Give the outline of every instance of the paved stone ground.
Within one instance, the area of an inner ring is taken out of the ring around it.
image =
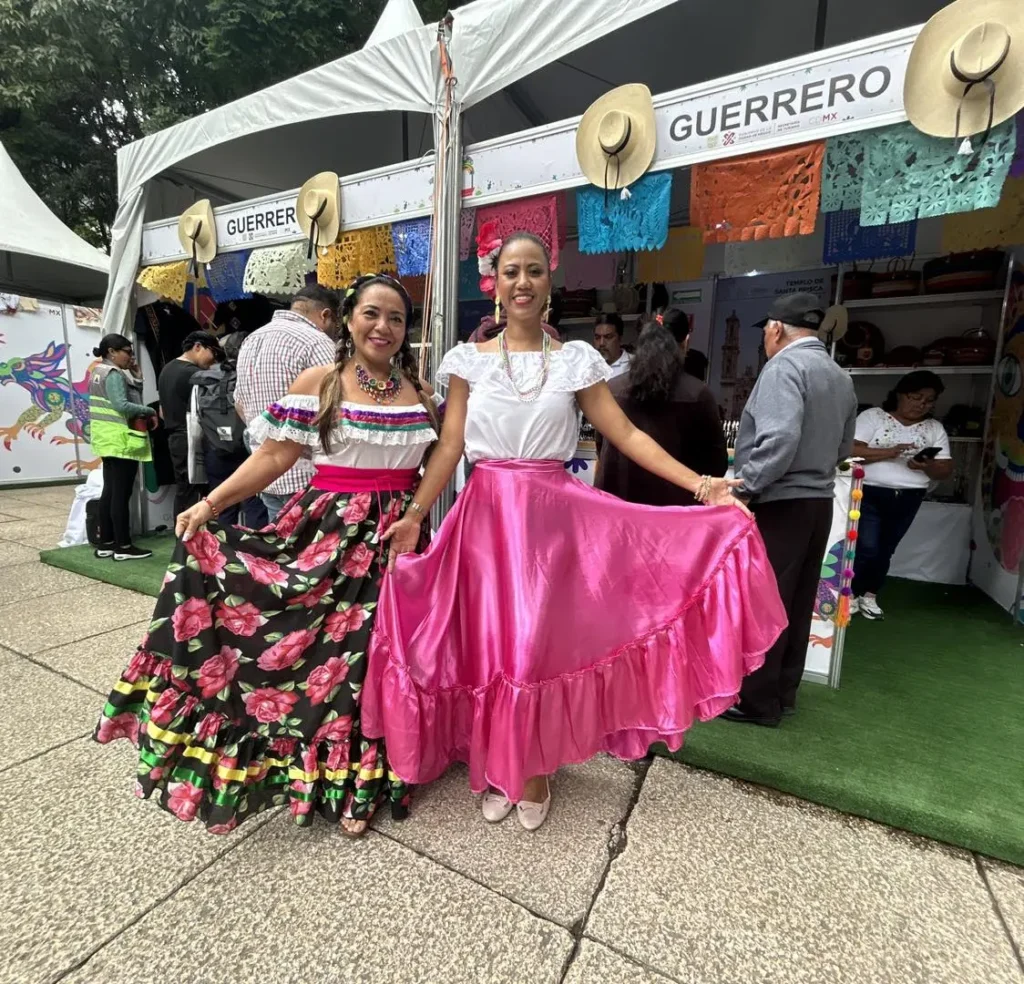
[[[316,984],[320,982],[516,984],[1016,984],[1024,980],[1024,872],[754,787],[660,760],[631,767],[605,758],[565,771],[556,778],[556,804],[547,826],[530,836],[511,820],[494,829],[483,822],[460,769],[418,794],[409,822],[382,822],[360,842],[347,841],[324,823],[300,832],[285,815],[267,814],[228,837],[212,837],[132,797],[132,749],[95,746],[88,737],[102,701],[138,639],[151,610],[151,599],[40,565],[36,550],[57,542],[71,498],[70,489],[0,491],[0,855],[0,983],[193,984]]]

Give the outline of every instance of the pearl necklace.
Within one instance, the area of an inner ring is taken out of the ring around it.
[[[517,397],[522,402],[535,402],[539,397],[547,380],[549,374],[551,357],[550,337],[545,331],[543,335],[541,369],[539,381],[524,391],[519,390],[514,377],[505,331],[503,330],[498,337],[498,346],[503,369],[510,382]]]
[[[392,368],[387,380],[381,381],[372,376],[364,367],[356,363],[355,370],[357,382],[360,389],[371,397],[373,401],[379,404],[390,404],[394,402],[401,390],[401,374],[397,368]]]

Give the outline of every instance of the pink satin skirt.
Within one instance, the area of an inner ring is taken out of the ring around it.
[[[605,751],[625,760],[641,758],[656,741],[676,750],[695,719],[712,719],[736,702],[743,676],[755,670],[786,625],[786,616],[757,526],[736,508],[660,508],[630,504],[570,477],[560,461],[484,461],[477,464],[466,487],[426,552],[401,558],[382,586],[362,704],[363,733],[386,739],[391,768],[404,781],[420,785],[439,777],[454,760],[468,763],[472,790],[481,792],[490,784],[517,802],[526,780]]]

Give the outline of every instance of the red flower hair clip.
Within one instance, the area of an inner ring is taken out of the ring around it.
[[[478,247],[477,252],[480,280],[479,285],[482,293],[493,296],[496,291],[496,261],[501,249],[503,241],[498,234],[498,226],[496,222],[490,221],[482,224],[478,227],[477,238]]]

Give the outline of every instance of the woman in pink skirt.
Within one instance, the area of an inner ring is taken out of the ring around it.
[[[624,416],[606,384],[608,368],[600,353],[584,342],[557,343],[541,329],[551,287],[550,262],[541,240],[519,232],[501,243],[495,257],[496,294],[507,312],[507,327],[496,339],[450,351],[437,371],[437,381],[449,388],[440,442],[406,515],[388,531],[391,573],[382,586],[362,710],[364,732],[387,740],[392,768],[407,783],[433,781],[454,761],[468,762],[472,791],[483,794],[483,816],[496,823],[517,807],[521,824],[532,831],[544,823],[551,801],[547,778],[564,764],[584,761],[603,750],[623,759],[641,759],[655,741],[677,750],[693,720],[713,718],[735,703],[743,676],[756,669],[787,622],[763,544],[749,513],[731,494],[731,481],[699,476],[672,458]],[[659,508],[629,504],[570,477],[564,466],[576,447],[580,410],[611,444],[651,472],[690,491],[709,508]],[[463,455],[474,465],[470,480],[430,546],[421,556],[408,556],[421,541],[421,524]]]

